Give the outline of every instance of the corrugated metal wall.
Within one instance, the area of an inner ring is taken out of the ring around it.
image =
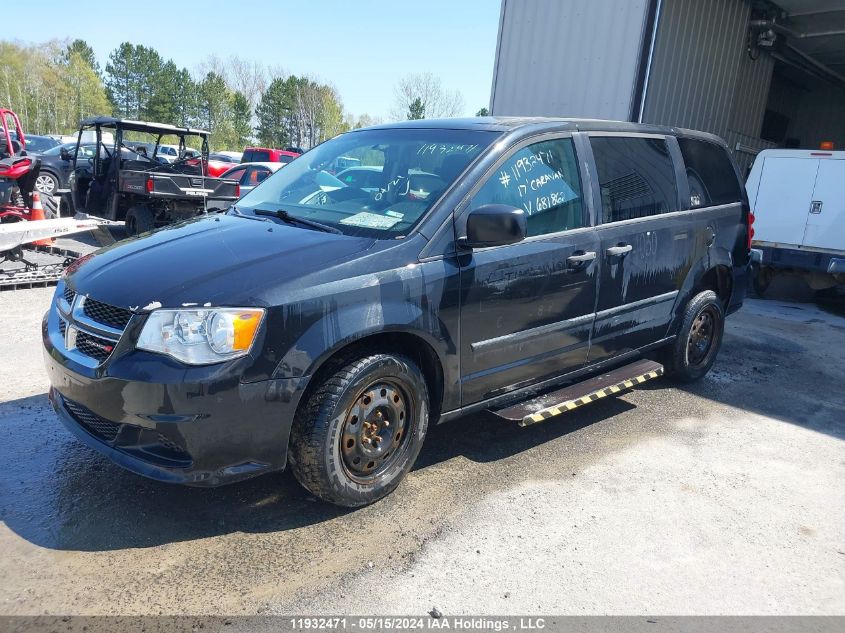
[[[746,53],[746,40],[751,4],[746,0],[663,0],[643,118],[645,122],[673,125],[712,132],[725,138],[734,151],[742,167],[751,162],[755,154],[735,149],[737,143],[759,150],[766,146],[759,139],[772,74],[773,62],[765,53],[753,62]]]
[[[522,115],[588,117],[626,120],[629,116],[639,63],[648,2],[644,0],[503,0],[490,109],[494,115]]]
[[[732,100],[740,60],[743,50],[750,6],[738,0],[664,0],[662,7],[644,113],[644,121],[711,131],[724,137],[733,107]]]

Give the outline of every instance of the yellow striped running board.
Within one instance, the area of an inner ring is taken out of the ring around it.
[[[663,368],[656,369],[602,388],[597,389],[583,396],[556,404],[527,415],[519,423],[520,427],[537,423],[593,402],[602,398],[613,395],[663,375]]]

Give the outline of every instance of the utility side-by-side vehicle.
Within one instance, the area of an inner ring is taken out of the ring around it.
[[[227,206],[239,197],[238,183],[208,176],[208,132],[203,130],[100,116],[81,121],[76,149],[62,152],[62,159],[74,161],[69,180],[69,207],[75,211],[116,221],[125,220],[128,233],[133,235],[196,216],[207,210],[209,201],[213,200],[219,206]],[[79,150],[86,132],[92,132],[97,150],[92,156]],[[163,139],[178,139],[178,144],[166,146],[178,154],[164,159],[158,153]],[[185,145],[188,137],[199,137],[202,147],[199,157]],[[146,143],[138,139],[151,139],[154,143]]]

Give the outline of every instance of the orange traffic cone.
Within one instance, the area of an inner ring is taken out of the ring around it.
[[[41,202],[39,193],[36,191],[32,193],[32,204],[30,216],[30,221],[46,220],[46,219],[43,207]],[[50,246],[55,242],[55,238],[46,238],[32,242],[32,244],[40,246]]]

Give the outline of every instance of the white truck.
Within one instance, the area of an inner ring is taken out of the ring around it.
[[[756,158],[746,184],[749,201],[755,218],[751,260],[755,269],[754,286],[759,296],[764,294],[775,274],[790,273],[801,275],[812,289],[821,290],[845,283],[845,151],[803,150],[774,150],[763,150]]]

